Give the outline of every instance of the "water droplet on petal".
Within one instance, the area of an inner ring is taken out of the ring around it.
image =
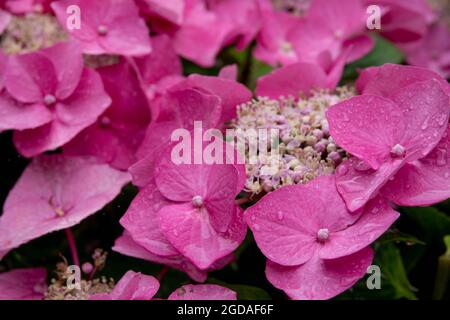
[[[284,216],[283,212],[282,211],[278,211],[277,216],[278,220],[281,220],[279,221],[283,220]]]

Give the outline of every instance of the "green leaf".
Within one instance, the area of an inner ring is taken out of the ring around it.
[[[370,53],[359,60],[347,65],[344,70],[343,78],[345,83],[346,82],[356,79],[358,76],[358,69],[363,69],[372,66],[379,66],[388,63],[400,64],[404,60],[404,56],[400,50],[390,42],[379,36],[374,36],[375,44],[373,49]]]
[[[441,242],[443,237],[450,234],[450,218],[444,213],[437,209],[433,207],[414,207],[410,208],[403,208],[402,210],[407,216],[410,219],[421,229],[420,234],[424,236],[425,239],[433,239],[434,241]]]
[[[247,86],[253,91],[256,87],[257,80],[264,75],[268,74],[269,73],[273,70],[273,67],[258,60],[254,58],[252,58],[251,62],[250,71],[250,75],[247,80]]]
[[[385,281],[389,282],[395,290],[394,298],[398,298],[417,299],[413,291],[415,290],[410,283],[407,276],[400,253],[399,249],[392,243],[388,243],[379,247],[377,251],[376,258],[376,262],[380,267],[382,275]]]
[[[445,255],[446,255],[450,256],[450,235],[448,235],[444,237],[444,242],[446,246],[446,250]]]
[[[387,232],[378,240],[377,239],[377,243],[382,244],[391,243],[389,242],[400,243],[404,243],[408,245],[413,245],[417,244],[421,245],[425,245],[425,242],[420,240],[413,236],[396,230],[391,230]]]

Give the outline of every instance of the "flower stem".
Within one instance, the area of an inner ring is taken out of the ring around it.
[[[250,201],[250,199],[246,197],[244,198],[235,199],[237,200],[235,201],[238,206],[240,206]]]
[[[74,236],[73,235],[72,230],[69,228],[67,228],[66,227],[65,232],[68,242],[72,257],[72,260],[75,265],[80,266],[80,263],[77,249]]]
[[[161,270],[157,276],[157,278],[159,281],[163,281],[162,280],[170,269],[168,266],[164,266],[162,270]]]

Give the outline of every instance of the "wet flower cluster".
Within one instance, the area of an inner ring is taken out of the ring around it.
[[[281,98],[277,100],[260,97],[238,107],[238,116],[231,124],[232,128],[245,130],[252,129],[279,129],[279,140],[268,145],[278,147],[278,152],[269,152],[259,157],[257,164],[250,164],[249,157],[250,144],[255,142],[250,139],[246,139],[246,167],[247,179],[245,190],[253,194],[272,191],[286,185],[306,183],[318,176],[332,174],[336,168],[346,156],[345,151],[337,146],[330,135],[328,128],[328,123],[324,113],[332,105],[356,94],[353,88],[347,87],[340,87],[332,92],[326,90],[316,91],[309,97],[295,98]],[[277,164],[274,173],[273,164]]]

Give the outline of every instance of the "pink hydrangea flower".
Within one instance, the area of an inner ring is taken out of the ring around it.
[[[194,121],[201,121],[203,130],[222,127],[224,122],[236,116],[236,106],[249,100],[253,94],[241,84],[229,79],[208,76],[192,75],[185,80],[170,88],[166,94],[153,103],[152,112],[156,117],[148,128],[145,139],[138,151],[137,155],[140,160],[130,168],[134,184],[141,187],[146,185],[152,177],[155,161],[160,157],[161,151],[168,148],[172,131],[181,127],[191,131],[194,126]]]
[[[9,251],[25,243],[51,232],[64,229],[75,225],[87,217],[100,210],[120,193],[121,189],[129,180],[129,174],[112,169],[107,165],[90,158],[74,157],[69,157],[61,155],[44,155],[33,159],[7,197],[3,210],[3,214],[0,218],[0,246],[1,258]]]
[[[363,206],[380,191],[396,203],[404,205],[426,205],[448,198],[450,188],[448,184],[435,174],[429,173],[446,168],[448,147],[446,140],[442,142],[436,151],[432,151],[447,134],[450,110],[450,87],[447,82],[435,73],[421,68],[391,65],[386,65],[381,67],[372,68],[362,73],[358,86],[364,95],[354,97],[332,106],[327,113],[331,135],[338,145],[354,156],[337,167],[336,177],[337,187],[352,212]],[[398,194],[403,190],[411,188],[415,188],[411,193]],[[405,183],[405,187],[393,192],[394,182],[396,187]],[[423,193],[423,196],[408,198],[411,194]],[[382,192],[384,186],[389,192]],[[409,176],[408,180],[402,180],[405,176]]]
[[[425,0],[415,0],[406,2],[402,0],[364,0],[363,3],[367,5],[377,5],[381,7],[382,16],[381,19],[381,27],[380,34],[393,42],[399,44],[420,40],[426,33],[428,26],[436,17],[429,3]]]
[[[372,260],[372,251],[368,246],[391,226],[390,225],[400,216],[381,198],[375,199],[367,205],[365,209],[351,214],[336,189],[334,176],[321,176],[304,185],[285,186],[265,196],[245,212],[245,218],[254,235],[257,245],[268,259],[266,274],[269,281],[275,286],[283,290],[293,299],[329,299],[349,288],[358,280],[363,277]]]
[[[55,13],[60,23],[72,36],[80,42],[84,53],[93,54],[108,54],[129,55],[133,56],[149,54],[151,51],[149,32],[145,23],[139,16],[139,11],[134,1],[124,0],[105,0],[101,1],[81,0],[63,0],[53,2],[51,6]],[[81,23],[80,28],[71,30],[67,29],[67,17],[66,8],[71,5],[76,5],[80,8],[81,14]]]
[[[235,204],[234,200],[237,194],[243,187],[244,179],[234,165],[220,164],[205,165],[193,164],[174,164],[170,158],[171,154],[170,149],[156,166],[153,173],[155,178],[154,187],[151,182],[138,195],[121,221],[126,230],[130,233],[133,239],[148,250],[159,255],[170,256],[181,254],[190,260],[200,269],[206,270],[218,260],[230,254],[241,243],[246,233],[246,226],[242,219],[242,212]]]
[[[435,72],[446,78],[450,78],[450,30],[448,25],[444,23],[440,23],[430,26],[425,36],[420,40],[411,44],[402,47],[406,53],[406,57],[409,64],[426,68]]]
[[[274,66],[278,64],[285,65],[296,62],[298,62],[299,58],[294,48],[295,38],[295,30],[301,27],[302,20],[298,17],[288,13],[265,9],[262,12],[262,26],[257,38],[257,44],[254,51],[254,54],[257,59]]]
[[[60,147],[69,141],[82,130],[95,122],[98,116],[104,112],[112,101],[105,92],[100,76],[94,71],[83,67],[83,59],[77,45],[73,43],[61,43],[51,47],[37,52],[9,57],[5,68],[3,84],[6,89],[0,93],[0,130],[15,129],[14,142],[19,152],[28,158],[46,151]]]
[[[113,289],[111,293],[107,294],[96,294],[90,297],[90,300],[151,300],[156,294],[158,290],[160,285],[158,280],[152,276],[145,275],[141,273],[130,270],[123,276]]]
[[[203,285],[185,285],[181,287],[176,290],[169,296],[168,300],[237,300],[237,296],[236,292],[224,287],[217,285],[210,285],[207,284]]]
[[[134,71],[124,59],[118,64],[101,68],[98,71],[102,78],[107,93],[112,99],[112,104],[99,118],[97,122],[84,130],[68,143],[64,147],[65,153],[71,155],[93,155],[105,161],[115,168],[125,170],[130,166],[137,161],[135,154],[143,140],[146,129],[150,121],[150,109],[147,100]]]
[[[47,271],[43,268],[36,268],[32,269],[16,269],[8,272],[0,273],[0,300],[43,300],[47,287],[46,283]]]
[[[175,49],[181,56],[198,64],[204,67],[212,67],[216,61],[216,57],[222,48],[232,43],[237,42],[237,46],[241,49],[251,42],[259,29],[260,21],[260,5],[258,0],[248,0],[244,2],[237,0],[216,0],[206,1],[201,0],[197,1],[185,1],[184,14],[182,25],[174,27],[170,25],[156,26],[157,29],[168,34],[173,38]]]
[[[220,98],[195,89],[180,90],[171,91],[160,99],[162,109],[157,109],[154,113],[158,112],[158,118],[150,124],[143,142],[138,151],[137,155],[140,160],[130,168],[134,184],[140,187],[146,186],[152,178],[155,162],[160,158],[161,152],[168,148],[171,143],[171,135],[174,130],[180,128],[184,128],[188,130],[192,130],[194,126],[194,121],[202,121],[204,130],[216,127],[221,116],[222,109]]]
[[[280,63],[284,65],[299,62],[305,62],[319,65],[327,72],[332,69],[344,52],[346,52],[345,62],[350,62],[359,59],[370,51],[374,45],[371,38],[363,33],[366,31],[366,9],[359,0],[317,0],[312,2],[304,17],[297,17],[284,12],[270,11],[265,11],[264,25],[258,38],[258,45],[255,51],[255,56],[263,61],[273,65]]]
[[[341,56],[342,52],[349,51],[346,61],[351,62],[360,58],[369,52],[373,46],[373,40],[366,34],[367,30],[366,23],[367,18],[366,7],[362,4],[360,0],[317,0],[312,2],[310,7],[306,15],[304,23],[300,28],[296,29],[295,38],[298,44],[294,45],[301,62],[318,63],[325,70],[329,70],[337,59]]]

